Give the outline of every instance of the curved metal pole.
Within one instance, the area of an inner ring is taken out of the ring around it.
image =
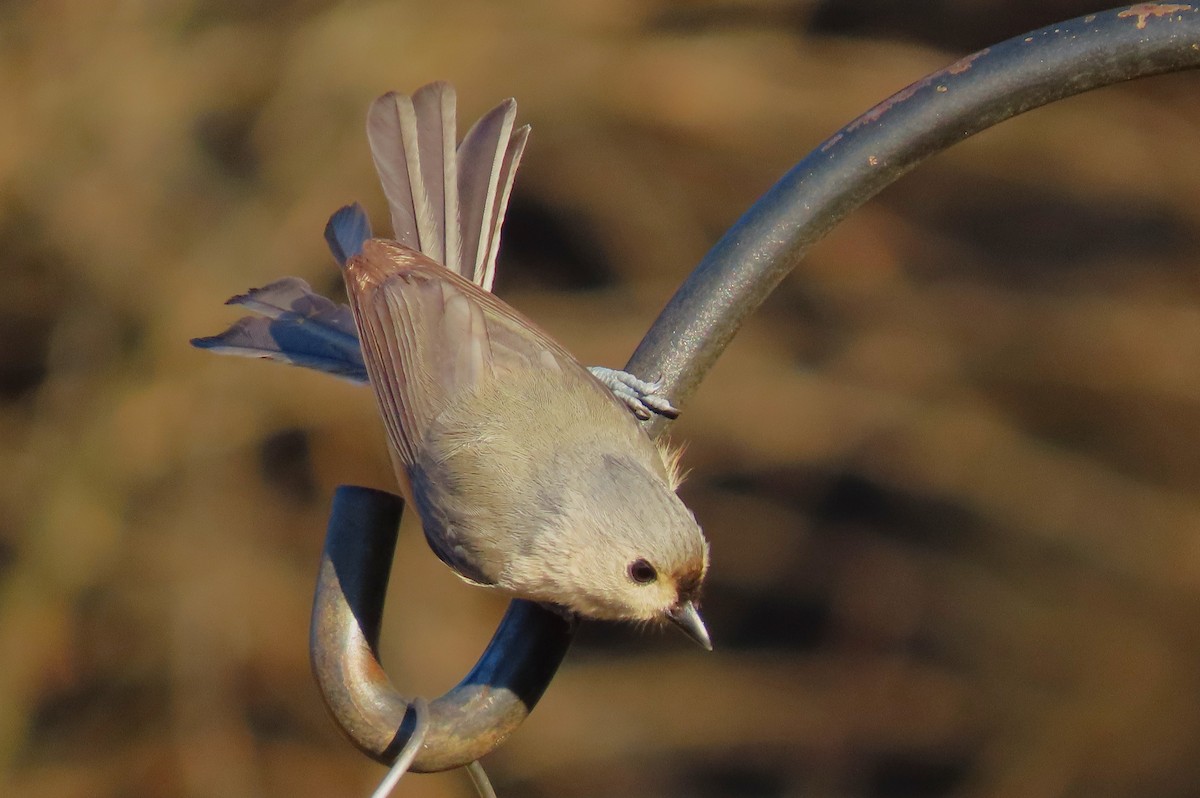
[[[320,690],[337,723],[360,750],[382,763],[391,765],[416,725],[410,699],[397,691],[378,662],[378,643],[383,607],[404,501],[391,493],[355,486],[340,486],[335,493],[317,584],[312,618],[310,655]],[[575,623],[532,602],[513,601],[479,662],[455,688],[429,704],[429,725],[425,740],[410,769],[417,772],[444,771],[471,763],[491,751],[526,718],[550,682],[571,641]]]
[[[1022,112],[1074,94],[1126,80],[1200,66],[1200,11],[1187,4],[1140,4],[1071,20],[1014,38],[970,56],[903,89],[843,128],[792,169],[729,230],[671,299],[626,367],[635,374],[663,375],[666,394],[678,405],[692,393],[745,319],[821,237],[850,212],[921,161],[978,132]],[[363,488],[341,487],[335,498],[314,606],[311,655],[322,693],[341,727],[360,749],[382,763],[390,763],[412,732],[410,701],[396,691],[379,664],[376,646],[401,505],[397,496]],[[515,601],[474,670],[455,688],[432,703],[429,734],[411,769],[426,772],[467,765],[493,749],[524,720],[553,677],[574,633],[567,619],[539,605]],[[659,435],[669,422],[659,417],[645,423],[648,434]]]
[[[1096,88],[1136,78],[1200,66],[1200,4],[1140,4],[1072,19],[1019,36],[971,55],[904,88],[842,128],[791,169],[728,230],[670,300],[630,360],[627,370],[636,374],[663,374],[666,395],[681,408],[745,320],[824,235],[847,215],[920,162],[985,129],[1028,110]],[[658,435],[670,421],[658,417],[650,422],[649,431]]]

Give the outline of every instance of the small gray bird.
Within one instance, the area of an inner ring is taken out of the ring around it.
[[[676,454],[648,438],[634,417],[674,410],[654,385],[620,372],[587,369],[536,325],[490,293],[504,212],[529,128],[512,129],[516,106],[511,99],[484,116],[455,147],[455,96],[449,84],[435,82],[409,96],[388,94],[373,103],[367,119],[371,149],[391,210],[395,241],[372,238],[364,213],[356,206],[344,208],[332,217],[325,235],[343,270],[358,346],[348,344],[349,325],[341,310],[293,278],[232,300],[273,317],[263,328],[246,319],[222,336],[197,340],[197,345],[233,353],[273,357],[356,378],[361,363],[377,398],[401,491],[418,513],[431,549],[465,580],[594,618],[639,621],[672,620],[708,649],[712,645],[695,606],[708,564],[708,546],[694,517],[674,492],[680,482]],[[300,327],[320,340],[300,346],[291,337]]]

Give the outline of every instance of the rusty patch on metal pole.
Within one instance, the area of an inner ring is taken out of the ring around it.
[[[829,149],[845,135],[864,125],[878,121],[893,107],[911,98],[921,90],[945,76],[961,74],[969,70],[975,61],[989,52],[989,47],[960,59],[952,64],[917,81],[892,95],[853,121],[821,147],[822,152]]]
[[[1140,30],[1145,28],[1150,17],[1161,17],[1168,16],[1182,12],[1192,10],[1192,6],[1185,4],[1172,4],[1142,3],[1132,6],[1128,9],[1118,13],[1117,18],[1137,18],[1136,28]]]

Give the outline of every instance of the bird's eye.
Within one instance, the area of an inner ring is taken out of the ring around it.
[[[629,565],[628,573],[631,579],[638,584],[647,584],[655,581],[658,575],[654,566],[645,559],[637,559]]]

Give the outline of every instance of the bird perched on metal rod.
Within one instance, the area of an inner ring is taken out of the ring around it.
[[[395,239],[373,238],[364,212],[356,205],[341,209],[330,219],[325,236],[343,271],[351,312],[316,294],[302,281],[291,277],[232,300],[270,317],[244,319],[220,336],[195,341],[196,345],[222,352],[271,357],[370,382],[382,415],[402,495],[419,514],[430,548],[465,580],[592,618],[635,621],[672,620],[708,649],[712,644],[695,606],[708,564],[708,546],[694,517],[678,497],[677,456],[642,432],[635,417],[676,413],[654,384],[614,370],[585,368],[549,335],[490,292],[506,205],[530,128],[514,129],[515,101],[508,100],[481,118],[456,147],[454,91],[447,83],[433,83],[408,96],[391,93],[378,99],[367,114],[371,150],[390,208]]]

